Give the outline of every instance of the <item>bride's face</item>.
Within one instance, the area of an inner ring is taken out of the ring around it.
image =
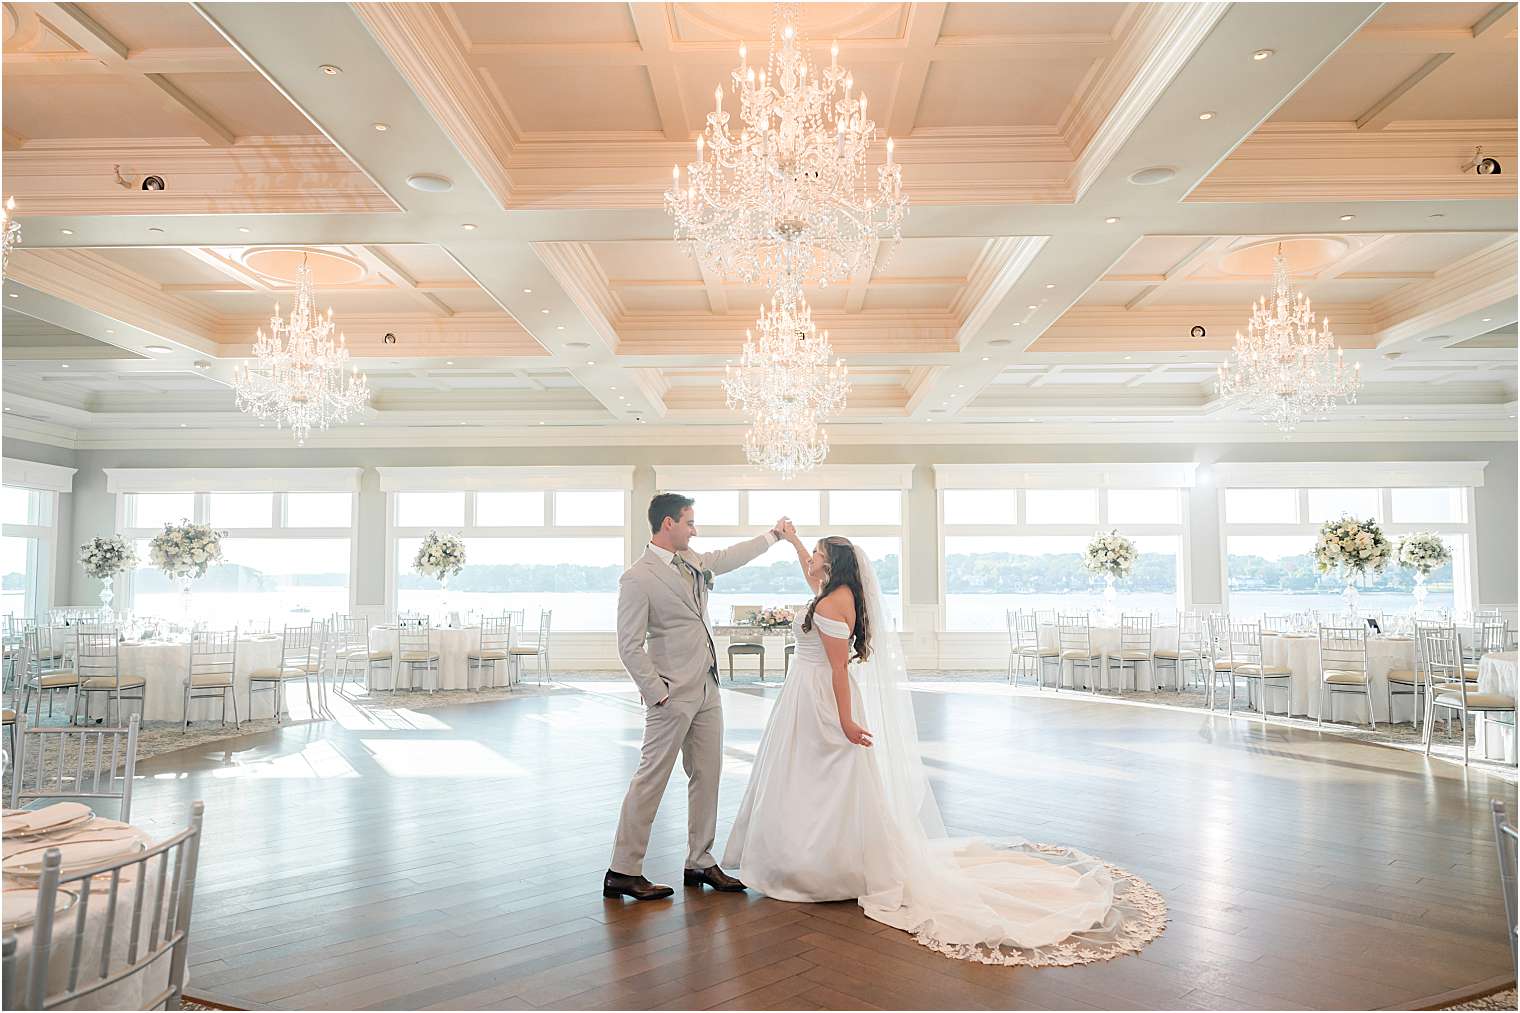
[[[826,583],[829,571],[827,551],[824,543],[821,541],[816,544],[809,561],[809,579],[822,583]]]

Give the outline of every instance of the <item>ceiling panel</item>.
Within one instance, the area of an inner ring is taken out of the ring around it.
[[[628,5],[623,3],[581,3],[574,5],[574,17],[567,17],[565,6],[554,3],[452,3],[447,5],[451,18],[470,44],[634,43],[637,39]]]
[[[1100,34],[1112,34],[1128,5],[1115,3],[1031,3],[1015,4],[989,3],[952,3],[947,6],[941,30],[941,38],[958,37]]]
[[[131,50],[190,48],[204,47],[232,50],[225,39],[188,3],[162,3],[112,2],[108,3],[84,3],[77,5],[83,12]],[[23,7],[42,7],[46,5],[17,4]]]
[[[563,73],[546,73],[543,67],[522,64],[508,56],[490,55],[479,58],[478,62],[485,75],[498,90],[520,129],[532,133],[603,131],[660,131],[661,123],[647,71],[642,67],[587,64]]]
[[[1090,61],[1072,58],[1070,53],[1058,50],[1048,58],[1025,56],[1013,61],[939,62],[932,63],[917,113],[915,128],[1055,126],[1075,97],[1079,87],[1090,68]]]

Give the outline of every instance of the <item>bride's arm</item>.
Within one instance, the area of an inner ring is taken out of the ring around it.
[[[785,536],[792,545],[795,551],[806,582],[815,595],[820,591],[821,583],[810,575],[810,559],[811,555],[802,542],[796,532],[794,527],[789,526]]]
[[[867,747],[872,746],[871,733],[853,719],[848,675],[849,643],[847,638],[838,638],[827,633],[815,623],[815,629],[819,634],[832,670],[832,683],[841,728],[846,738],[852,743]],[[835,612],[834,603],[826,600],[815,609],[815,621],[818,616],[844,623],[847,628],[853,628],[853,616],[847,617],[829,612]]]

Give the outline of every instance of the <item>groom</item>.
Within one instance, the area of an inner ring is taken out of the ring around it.
[[[711,853],[716,829],[718,783],[721,774],[723,725],[715,649],[707,621],[707,602],[714,575],[729,572],[760,556],[781,537],[789,522],[783,517],[770,532],[722,550],[699,554],[688,547],[696,532],[692,499],[675,493],[659,493],[651,500],[648,513],[652,536],[644,554],[620,579],[618,609],[619,654],[646,704],[646,722],[639,763],[623,803],[610,866],[604,880],[603,896],[653,900],[672,896],[672,887],[652,883],[641,873],[653,821],[679,751],[688,777],[688,848],[683,879],[685,886],[708,886],[724,892],[744,891],[744,884],[721,871]]]

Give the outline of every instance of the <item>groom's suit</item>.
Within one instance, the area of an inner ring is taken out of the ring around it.
[[[688,851],[685,869],[701,869],[717,864],[710,852],[715,839],[718,786],[722,763],[722,713],[717,680],[717,657],[707,618],[708,590],[703,572],[718,575],[735,569],[763,554],[778,538],[772,532],[718,551],[670,553],[652,544],[620,580],[618,610],[618,650],[646,705],[646,723],[639,764],[623,802],[610,868],[614,872],[639,877],[657,809],[679,751],[688,777]]]

